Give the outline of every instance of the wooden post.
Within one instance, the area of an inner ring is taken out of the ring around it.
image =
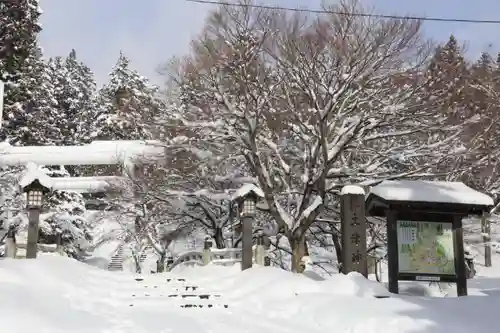
[[[241,270],[245,270],[252,267],[253,255],[252,247],[253,247],[252,241],[253,225],[253,216],[243,216],[242,219],[242,251]]]
[[[399,294],[399,285],[398,281],[399,269],[398,243],[397,234],[397,214],[393,211],[388,210],[386,214],[387,218],[387,246],[388,268],[388,287],[390,293]]]
[[[465,253],[463,239],[463,235],[462,220],[461,216],[455,216],[453,223],[453,239],[454,245],[455,267],[457,279],[457,296],[467,296],[468,293],[467,288],[467,273],[465,261]]]
[[[342,273],[346,274],[355,271],[361,273],[364,277],[368,277],[366,238],[365,194],[363,189],[358,186],[346,186],[342,189],[341,196],[341,219],[342,249]]]
[[[487,212],[483,212],[481,219],[481,226],[484,245],[484,249],[485,267],[491,267],[492,265],[492,260],[491,237],[491,226],[489,218],[488,219],[489,215]]]
[[[28,234],[26,248],[26,259],[33,259],[37,258],[37,249],[38,235],[39,223],[40,211],[39,207],[34,209],[29,209],[28,212],[29,223],[28,226]]]
[[[203,254],[203,260],[202,260],[204,265],[208,265],[211,261],[211,248],[213,244],[211,239],[207,236],[205,239],[204,243]]]

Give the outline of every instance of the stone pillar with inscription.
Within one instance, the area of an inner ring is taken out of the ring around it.
[[[343,187],[341,194],[341,222],[342,252],[341,261],[342,273],[346,274],[355,271],[366,277],[368,276],[366,237],[365,194],[364,189],[358,186],[350,185]]]

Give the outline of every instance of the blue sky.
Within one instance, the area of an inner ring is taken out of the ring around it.
[[[44,13],[42,17],[43,30],[40,40],[46,56],[66,55],[74,47],[77,51],[77,55],[95,72],[98,83],[103,84],[121,49],[131,59],[133,67],[157,83],[162,81],[156,74],[156,68],[172,56],[185,53],[188,49],[190,40],[203,26],[205,16],[212,6],[189,3],[181,0],[39,0]],[[500,0],[360,0],[364,3],[374,6],[376,12],[388,14],[407,14],[482,19],[500,19]],[[452,33],[468,45],[469,56],[475,56],[481,52],[489,49],[489,45],[493,44],[493,51],[500,49],[500,25],[494,25],[435,23],[425,23],[425,33],[438,40],[444,40]],[[292,7],[318,8],[320,0],[263,0],[259,3]]]

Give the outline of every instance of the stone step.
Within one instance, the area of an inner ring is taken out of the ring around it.
[[[123,266],[121,265],[110,265],[109,267],[108,265],[108,270],[111,271],[121,271],[123,270]]]
[[[123,270],[123,254],[122,256],[123,249],[119,249],[116,255],[112,256],[110,261],[108,265],[108,270],[113,271]]]
[[[155,293],[149,292],[145,292],[143,293],[134,293],[130,296],[135,298],[135,297],[139,298],[146,297],[144,298],[151,297],[164,297],[172,299],[212,299],[221,298],[221,295],[219,294],[202,293],[198,294],[178,294],[165,292]]]
[[[153,248],[150,246],[146,246],[143,251],[139,257],[139,262],[142,263],[147,259],[148,255],[153,254],[154,252]]]
[[[198,287],[199,286],[184,286],[166,285],[144,285],[143,287],[146,289],[160,289],[164,290],[168,288],[169,289],[173,291],[178,292],[187,291],[185,292],[191,291],[195,292],[202,288]]]
[[[182,278],[167,278],[166,281],[167,283],[174,282],[174,283],[177,282],[181,282],[186,283],[186,279]]]
[[[200,308],[215,309],[226,308],[224,309],[230,308],[228,304],[207,303],[184,303],[179,305],[180,308]],[[142,303],[142,305],[139,301],[139,303],[129,303],[129,307],[135,307],[133,306],[143,307],[145,304],[147,307],[147,303]],[[157,304],[153,305],[157,307]]]
[[[187,303],[185,304],[181,304],[180,307],[183,308],[226,308],[226,309],[230,306],[227,304],[215,304],[209,303],[203,304]]]
[[[184,299],[188,298],[193,299],[191,298],[208,299],[212,299],[219,298],[222,296],[218,294],[203,293],[199,293],[201,294],[169,294],[168,297],[171,298],[175,298]]]
[[[166,278],[164,282],[167,284],[187,285],[191,285],[185,280],[187,279],[179,278]],[[141,277],[136,277],[134,280],[138,282],[144,282],[145,280],[145,278]],[[145,281],[148,282],[155,281],[155,283],[159,281],[156,279],[154,280]]]

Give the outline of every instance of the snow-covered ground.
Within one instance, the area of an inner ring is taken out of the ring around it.
[[[499,332],[498,313],[500,306],[500,261],[491,269],[480,268],[479,276],[469,281],[470,296],[462,298],[430,298],[414,296],[392,296],[388,298],[374,298],[388,294],[383,286],[356,275],[337,275],[325,281],[315,281],[274,268],[258,267],[241,273],[238,265],[228,268],[210,266],[195,268],[180,268],[171,273],[144,276],[137,281],[137,276],[126,273],[109,272],[67,258],[54,255],[42,255],[36,260],[17,260],[5,259],[0,261],[0,332],[17,333],[35,332],[40,333],[78,332],[85,333],[151,333],[170,332],[197,333],[208,332],[226,333],[348,332],[371,333],[375,332],[398,333]],[[186,305],[203,305],[203,307],[182,307]]]

